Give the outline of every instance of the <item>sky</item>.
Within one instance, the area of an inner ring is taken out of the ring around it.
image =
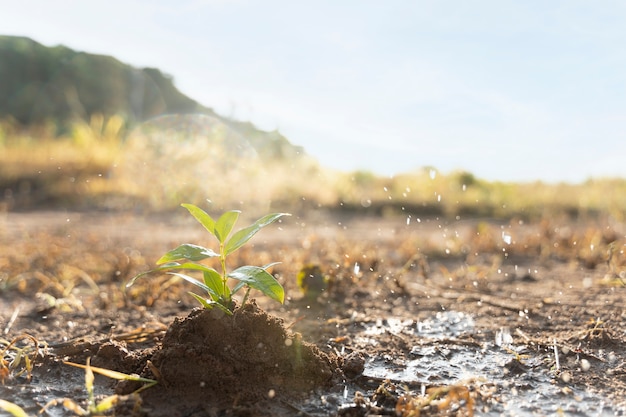
[[[264,130],[276,129],[327,167],[348,171],[360,169],[388,176],[432,166],[445,173],[462,169],[487,180],[518,181],[576,182],[608,176],[626,176],[626,1],[539,0],[447,0],[343,0],[256,0],[110,0],[105,3],[80,0],[34,0],[14,1],[0,0],[2,16],[1,34],[28,36],[47,46],[60,44],[87,52],[109,55],[137,67],[155,67],[172,76],[179,90],[222,115],[252,122]]]

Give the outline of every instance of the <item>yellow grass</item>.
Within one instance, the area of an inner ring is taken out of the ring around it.
[[[216,210],[239,207],[254,211],[329,208],[366,211],[384,215],[390,213],[414,213],[418,215],[509,217],[513,216],[538,217],[560,213],[589,215],[606,214],[622,220],[626,209],[626,179],[594,179],[581,184],[511,183],[483,181],[466,172],[442,173],[433,168],[423,168],[390,178],[380,177],[368,172],[339,172],[326,169],[308,157],[291,160],[262,161],[253,155],[238,155],[211,145],[211,137],[189,137],[168,131],[159,136],[127,133],[120,118],[105,119],[95,116],[89,123],[78,122],[67,133],[57,134],[50,126],[21,131],[9,123],[0,125],[0,185],[4,190],[4,207],[60,205],[66,207],[127,209],[156,211],[173,209],[183,202],[201,204],[208,199],[212,201]]]

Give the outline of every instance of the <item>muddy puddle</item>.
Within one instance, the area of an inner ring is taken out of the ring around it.
[[[354,337],[356,342],[373,350],[390,338],[400,338],[411,347],[406,351],[373,355],[366,360],[364,371],[356,384],[346,384],[340,410],[363,410],[374,403],[354,401],[362,393],[367,398],[376,398],[376,391],[385,386],[394,388],[391,395],[397,398],[403,396],[426,398],[428,387],[469,387],[480,405],[473,410],[476,415],[491,416],[509,415],[514,416],[560,415],[603,416],[624,415],[624,410],[589,390],[573,387],[570,383],[578,374],[589,371],[589,366],[611,366],[611,358],[598,358],[593,365],[584,356],[558,346],[530,349],[523,335],[512,334],[509,328],[499,329],[491,341],[477,342],[475,336],[481,333],[470,314],[445,310],[423,320],[388,318],[367,326]],[[458,411],[468,402],[461,398],[452,409]],[[393,411],[391,406],[386,411]]]
[[[400,398],[426,399],[433,387],[457,387],[468,396],[454,396],[448,406],[454,414],[469,415],[468,401],[474,415],[493,416],[505,415],[516,416],[556,415],[607,416],[624,415],[624,410],[590,390],[572,384],[580,374],[604,368],[603,373],[616,364],[609,353],[594,357],[559,346],[535,346],[523,332],[502,328],[494,332],[488,329],[480,329],[471,315],[463,312],[442,311],[418,320],[391,317],[360,323],[352,323],[350,344],[329,343],[333,352],[345,362],[356,352],[364,361],[356,365],[356,370],[336,386],[313,390],[309,398],[288,399],[281,404],[281,413],[293,412],[302,415],[321,415],[367,416],[375,412],[381,415],[410,415],[397,411]],[[30,384],[23,375],[0,388],[0,398],[9,398],[31,415],[36,415],[46,403],[54,399],[70,398],[77,403],[84,403],[87,398],[84,379],[84,371],[62,364],[60,359],[51,355],[42,366],[35,368]],[[115,392],[116,382],[96,374],[95,393],[98,399]],[[45,415],[54,416],[75,415],[60,406],[48,408]],[[446,394],[442,393],[435,404],[443,403]],[[422,415],[428,415],[429,407],[422,407]],[[430,414],[442,411],[433,405]]]
[[[70,398],[77,404],[84,406],[88,396],[85,387],[85,376],[84,371],[59,363],[50,363],[43,367],[36,368],[33,374],[32,381],[28,382],[25,378],[20,377],[8,384],[0,386],[0,398],[9,400],[22,407],[29,416],[36,416],[50,402],[54,400],[62,401],[66,398]],[[100,399],[113,394],[114,383],[104,377],[96,375],[94,386],[94,394]],[[59,417],[77,415],[60,406],[50,407],[41,415]],[[0,416],[9,416],[11,415],[0,410]]]

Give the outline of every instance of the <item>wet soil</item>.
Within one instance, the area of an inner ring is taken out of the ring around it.
[[[169,327],[158,348],[145,356],[152,364],[145,375],[157,379],[160,384],[146,393],[143,398],[146,403],[157,402],[164,397],[179,404],[174,414],[171,409],[152,409],[147,412],[151,415],[171,415],[215,414],[236,408],[239,413],[264,414],[273,410],[270,402],[278,402],[285,398],[304,398],[314,388],[330,388],[342,378],[337,358],[321,352],[316,346],[303,341],[300,334],[290,334],[285,330],[282,320],[267,314],[253,302],[236,309],[231,317],[219,310],[195,309],[186,318],[177,318]]]
[[[5,214],[0,221],[0,325],[3,346],[19,335],[32,335],[40,344],[36,355],[30,338],[15,343],[35,361],[31,378],[19,363],[7,370],[0,397],[21,405],[33,416],[51,399],[66,397],[85,406],[84,371],[63,364],[64,359],[82,364],[90,356],[92,365],[156,379],[160,382],[136,396],[120,399],[116,415],[176,416],[231,415],[553,415],[626,415],[626,351],[626,292],[624,286],[626,227],[614,219],[547,218],[537,222],[396,217],[345,216],[321,212],[309,212],[262,231],[251,243],[234,254],[233,265],[283,262],[272,270],[289,294],[283,306],[261,297],[237,309],[233,316],[197,308],[188,286],[168,276],[150,278],[125,291],[123,286],[131,276],[153,267],[156,259],[167,250],[186,242],[212,247],[211,239],[191,218],[110,213],[35,212]],[[318,265],[329,281],[323,292],[305,297],[296,285],[296,274],[306,265]],[[132,393],[139,385],[96,376],[96,396]],[[48,408],[48,415],[74,415],[60,405]],[[11,347],[3,359],[8,365],[19,354]]]

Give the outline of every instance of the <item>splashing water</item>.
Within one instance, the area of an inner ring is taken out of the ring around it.
[[[495,345],[499,347],[508,347],[512,345],[513,343],[513,339],[511,335],[510,330],[507,328],[501,328],[500,330],[496,332],[495,337]]]

